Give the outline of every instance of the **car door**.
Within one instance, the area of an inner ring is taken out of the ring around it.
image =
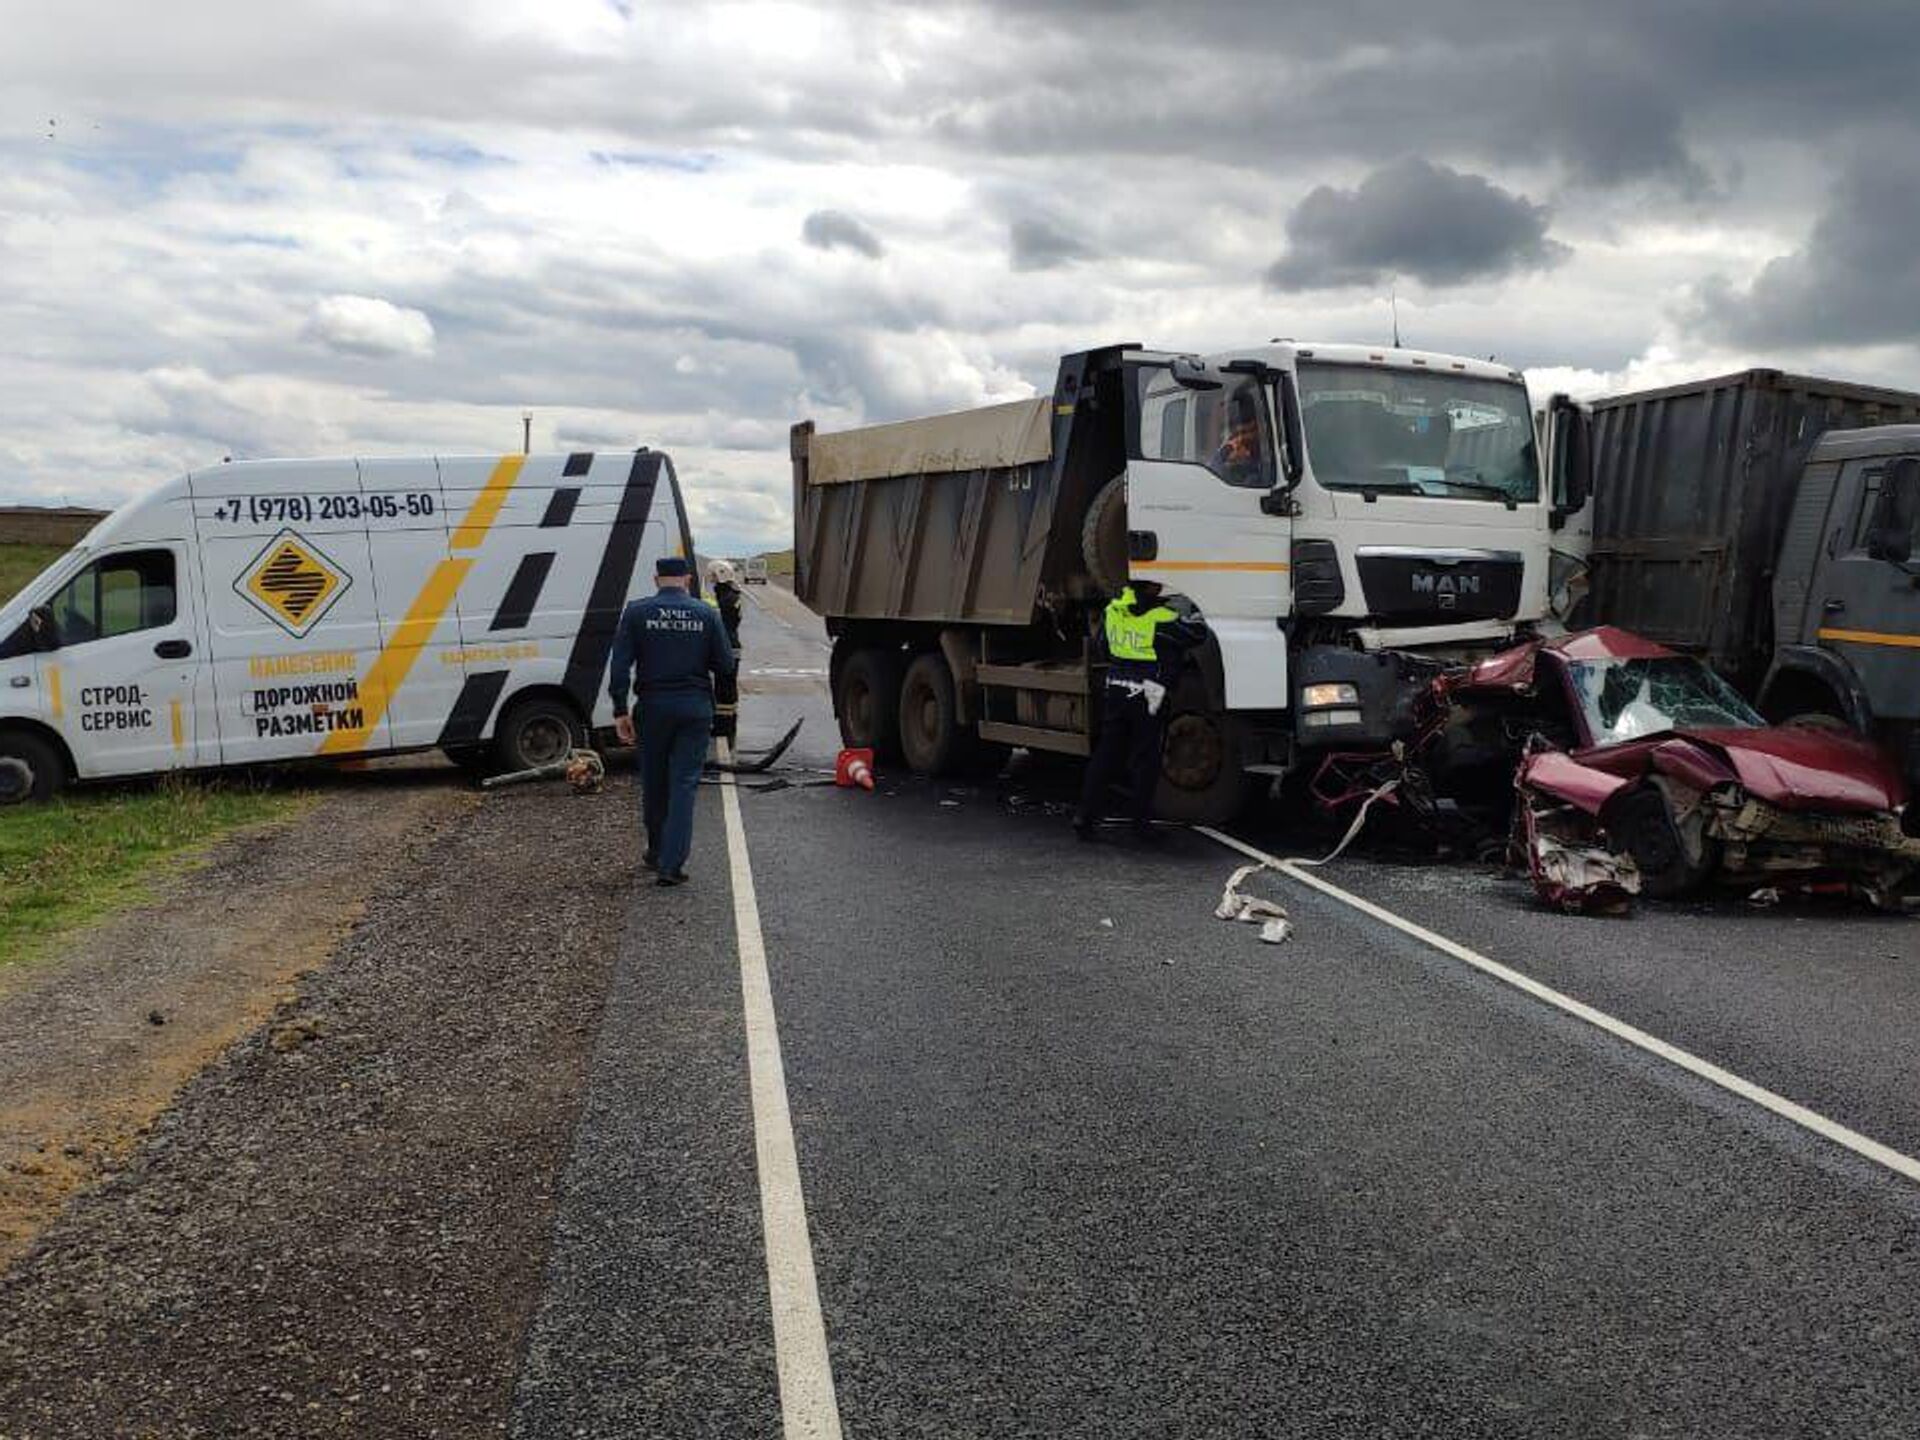
[[[1277,623],[1291,612],[1289,506],[1267,502],[1278,493],[1279,473],[1270,387],[1261,374],[1214,370],[1191,360],[1138,353],[1126,357],[1127,513],[1130,577],[1157,581],[1197,604],[1219,643],[1225,670],[1226,702],[1231,709],[1281,709],[1288,704],[1285,635]]]
[[[137,774],[191,767],[201,762],[204,662],[194,606],[187,545],[180,541],[138,543],[97,556],[58,588],[49,601],[57,645],[37,658],[48,719],[63,736],[82,778]]]
[[[1847,461],[1842,471],[1825,558],[1811,591],[1818,618],[1818,645],[1841,656],[1859,679],[1875,716],[1882,720],[1920,720],[1920,457],[1865,457]]]

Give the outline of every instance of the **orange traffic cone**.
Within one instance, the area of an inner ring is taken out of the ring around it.
[[[872,769],[873,751],[867,748],[841,750],[837,759],[835,773],[835,784],[842,787],[856,787],[871,791],[876,787]]]

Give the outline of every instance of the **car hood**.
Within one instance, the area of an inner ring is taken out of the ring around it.
[[[1898,770],[1875,746],[1853,735],[1799,726],[1686,729],[1580,752],[1579,759],[1613,774],[1651,769],[1676,774],[1699,786],[1716,778],[1735,781],[1753,797],[1787,810],[1858,812],[1896,811],[1906,802],[1905,786]]]

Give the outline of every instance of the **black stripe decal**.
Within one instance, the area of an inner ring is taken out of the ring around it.
[[[609,537],[588,596],[581,627],[575,639],[565,672],[564,687],[590,715],[596,692],[602,688],[611,644],[639,556],[644,530],[653,500],[662,458],[657,452],[636,453]]]
[[[507,670],[468,673],[437,742],[441,746],[472,746],[480,741],[486,723],[499,699],[509,675]]]
[[[575,452],[568,455],[562,475],[569,478],[588,475],[593,458],[592,452]]]
[[[488,628],[490,632],[523,628],[528,624],[542,588],[556,557],[556,552],[534,552],[523,555],[511,579],[501,603]]]
[[[541,528],[551,528],[564,527],[570,522],[581,492],[577,487],[555,489],[552,493],[547,507],[539,524]]]

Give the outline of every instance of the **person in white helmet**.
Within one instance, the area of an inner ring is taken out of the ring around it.
[[[740,628],[742,619],[743,597],[733,564],[723,559],[709,561],[707,573],[710,590],[709,601],[718,612],[731,646],[737,655],[740,647]],[[731,742],[736,738],[738,719],[738,674],[715,682],[715,713],[713,733]]]

